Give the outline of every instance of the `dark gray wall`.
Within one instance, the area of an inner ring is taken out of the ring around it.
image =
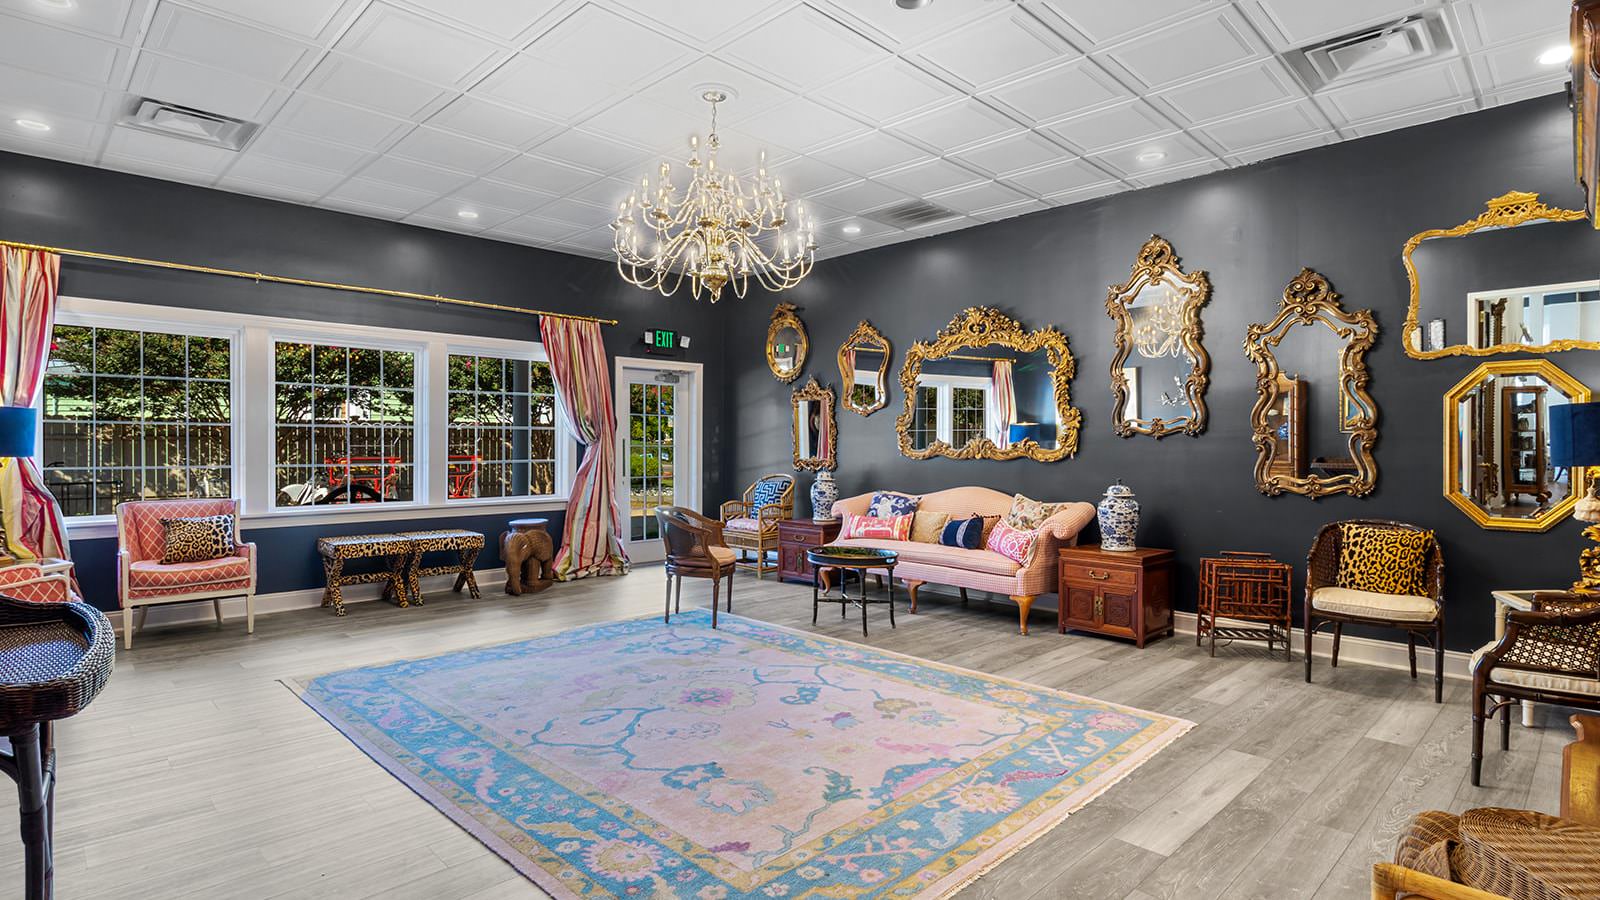
[[[1555,206],[1581,205],[1573,180],[1569,119],[1563,98],[1554,96],[1307,152],[1240,169],[826,261],[784,299],[800,305],[813,343],[805,374],[838,385],[835,349],[861,318],[870,319],[895,345],[890,406],[868,418],[840,411],[837,475],[843,495],[879,488],[922,491],[974,483],[1045,499],[1097,499],[1116,477],[1134,487],[1144,508],[1140,543],[1177,549],[1181,562],[1179,608],[1193,610],[1196,560],[1222,550],[1261,550],[1296,564],[1299,591],[1305,554],[1320,524],[1355,517],[1407,520],[1436,529],[1446,556],[1448,645],[1471,649],[1492,637],[1492,589],[1569,585],[1584,542],[1571,519],[1544,535],[1482,531],[1441,497],[1441,396],[1476,364],[1471,360],[1416,361],[1404,356],[1399,339],[1408,291],[1398,252],[1417,231],[1457,224],[1481,213],[1484,201],[1513,189],[1539,192]],[[1246,326],[1274,316],[1283,287],[1304,265],[1326,274],[1349,307],[1373,308],[1382,332],[1369,361],[1379,414],[1378,491],[1366,499],[1267,497],[1255,491],[1248,415],[1254,399],[1254,370],[1240,349]],[[994,305],[1032,327],[1055,324],[1067,333],[1079,365],[1071,397],[1084,414],[1080,453],[1061,463],[906,460],[897,453],[893,422],[904,405],[896,376],[907,344],[929,337],[963,307]],[[1208,270],[1215,293],[1202,315],[1213,363],[1209,430],[1199,438],[1118,438],[1110,431],[1112,323],[1103,310],[1107,286],[1125,281],[1139,245],[1153,233],[1172,241],[1186,269]],[[773,300],[735,305],[726,417],[734,484],[789,466],[788,389],[767,374],[761,346]],[[1588,384],[1600,384],[1600,362],[1592,351],[1556,354],[1555,362]]]
[[[626,285],[607,262],[25,156],[0,153],[0,238],[378,287],[617,318],[622,324],[605,330],[610,355],[643,356],[639,335],[648,326],[674,327],[693,337],[687,360],[704,363],[707,385],[718,385],[726,378],[721,353],[728,302],[716,311],[683,295],[666,298]],[[306,288],[66,259],[60,283],[64,295],[471,335],[539,340],[536,317]],[[373,526],[346,525],[247,529],[243,537],[261,544],[262,592],[320,587],[322,578],[313,549],[316,535],[371,530]],[[80,579],[89,598],[103,606],[114,607],[114,539],[74,541]],[[719,498],[722,481],[721,424],[713,409],[706,426],[705,497]],[[412,528],[458,525],[497,535],[516,508],[492,515],[414,520]],[[478,558],[480,567],[496,567],[498,555],[491,549]]]

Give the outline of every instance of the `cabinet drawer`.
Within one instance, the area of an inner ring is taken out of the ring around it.
[[[1061,567],[1061,577],[1075,584],[1097,586],[1105,585],[1126,588],[1132,588],[1137,583],[1137,574],[1135,570],[1098,565],[1092,563],[1064,562]]]

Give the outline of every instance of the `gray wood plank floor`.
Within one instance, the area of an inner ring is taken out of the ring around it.
[[[116,675],[90,711],[60,727],[56,879],[63,899],[369,897],[456,900],[543,896],[533,885],[372,762],[290,693],[278,680],[523,638],[592,622],[659,612],[663,582],[660,567],[642,566],[627,578],[587,580],[518,599],[490,590],[480,602],[436,593],[424,607],[402,610],[379,602],[353,604],[346,619],[315,609],[262,617],[250,637],[241,623],[159,626],[158,612],[131,652],[119,652]],[[1303,684],[1301,663],[1271,658],[1257,645],[1229,647],[1209,659],[1185,633],[1138,650],[1117,640],[1054,633],[1054,616],[1036,615],[1031,637],[1015,635],[1015,607],[927,595],[920,615],[901,614],[893,631],[881,606],[872,610],[874,646],[1187,718],[1199,726],[1105,794],[965,890],[963,898],[1365,898],[1370,864],[1390,856],[1398,829],[1419,809],[1499,805],[1555,811],[1561,748],[1572,736],[1558,710],[1541,709],[1539,728],[1513,727],[1512,751],[1502,754],[1491,732],[1482,789],[1468,785],[1468,685],[1448,682],[1443,706],[1431,702],[1431,682],[1386,669],[1317,662],[1314,685]],[[740,615],[810,629],[810,588],[738,575],[734,608]],[[0,895],[22,882],[13,793],[0,782]],[[835,613],[820,617],[819,632],[859,642],[859,619]],[[709,585],[689,581],[684,602],[705,603]]]

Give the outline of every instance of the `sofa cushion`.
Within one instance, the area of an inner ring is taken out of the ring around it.
[[[877,518],[890,518],[913,513],[918,509],[920,497],[892,491],[878,491],[873,496],[868,506],[867,515]]]
[[[1421,531],[1346,522],[1340,524],[1339,562],[1336,583],[1338,587],[1386,594],[1419,596],[1426,592],[1425,568],[1434,538],[1432,531]]]
[[[1432,599],[1420,596],[1363,591],[1340,587],[1324,587],[1316,590],[1311,599],[1313,609],[1331,613],[1396,621],[1423,622],[1433,621],[1437,614],[1437,607]]]
[[[983,528],[984,522],[981,516],[975,516],[948,521],[942,530],[937,543],[943,546],[974,550],[982,547]]]
[[[912,526],[913,514],[908,513],[890,517],[861,516],[847,514],[844,518],[839,538],[870,538],[908,541]]]
[[[1600,679],[1572,677],[1564,675],[1508,668],[1496,667],[1490,671],[1489,682],[1541,690],[1600,697]],[[1469,670],[1475,672],[1486,654],[1498,643],[1490,642],[1474,652],[1470,661]],[[1519,653],[1523,641],[1528,640],[1524,638],[1519,641]],[[1552,651],[1551,658],[1562,655]]]
[[[925,511],[918,510],[914,515],[910,539],[915,542],[928,543],[938,543],[941,534],[950,517],[948,513]]]
[[[1026,530],[1015,528],[1005,522],[1000,522],[995,526],[988,539],[985,548],[1015,561],[1023,566],[1030,565],[1039,536],[1038,530]]]
[[[749,517],[730,518],[724,525],[725,530],[748,532],[754,533],[760,531],[761,527],[761,523],[758,519]]]
[[[1015,575],[1021,566],[1014,561],[991,551],[980,549],[968,549],[908,541],[856,538],[835,541],[840,545],[889,550],[898,553],[898,562],[910,562],[1009,577]]]
[[[134,561],[129,564],[128,585],[133,590],[172,588],[207,590],[218,584],[249,578],[250,561],[247,556],[235,556],[201,561],[166,564],[151,560]]]
[[[1031,499],[1019,493],[1014,495],[1011,507],[1003,520],[1012,528],[1024,531],[1033,531],[1065,504],[1059,503],[1047,503]]]
[[[163,549],[160,562],[166,565],[219,559],[234,555],[236,551],[233,516],[229,515],[165,518],[160,520],[163,531]]]

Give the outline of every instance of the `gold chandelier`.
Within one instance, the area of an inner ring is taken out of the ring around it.
[[[696,300],[706,290],[714,304],[729,284],[737,297],[744,297],[751,279],[770,292],[793,288],[812,270],[815,254],[815,226],[798,201],[793,201],[794,215],[790,215],[791,201],[784,196],[779,178],[768,179],[763,151],[753,180],[719,169],[716,157],[721,144],[716,129],[717,104],[728,99],[725,91],[708,90],[701,96],[711,104],[711,124],[702,161],[699,136],[691,137],[690,180],[681,196],[672,181],[670,164],[663,161],[654,187],[648,174],[622,205],[612,227],[619,274],[632,284],[671,296],[687,277]]]

